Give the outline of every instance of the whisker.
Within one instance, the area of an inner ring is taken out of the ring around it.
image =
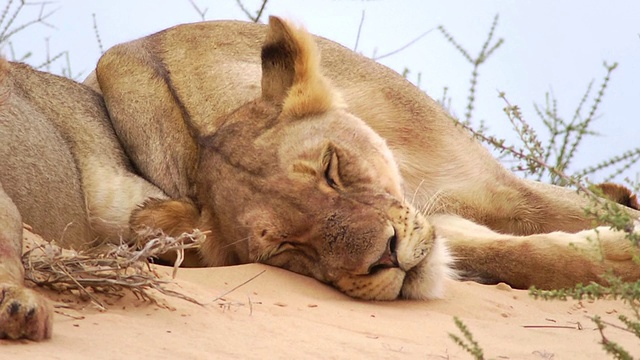
[[[420,188],[423,184],[425,180],[423,178],[416,188],[414,192],[413,196],[411,200],[410,205],[414,206],[415,204],[415,199],[418,193]]]
[[[440,212],[446,208],[446,207],[442,200],[444,192],[442,189],[437,190],[424,204],[420,210],[424,215],[430,215],[435,213]]]
[[[235,245],[242,242],[247,241],[247,243],[250,238],[251,240],[251,236],[250,236],[237,240],[228,244],[227,244],[220,248],[222,249]]]

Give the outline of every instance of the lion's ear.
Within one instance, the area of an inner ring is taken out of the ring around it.
[[[269,28],[266,40],[262,48],[262,98],[270,102],[274,102],[282,107],[282,115],[295,118],[324,113],[329,110],[342,106],[338,95],[331,87],[327,79],[323,77],[320,71],[320,59],[316,45],[310,34],[303,29],[298,28],[279,18],[271,16],[269,20]]]

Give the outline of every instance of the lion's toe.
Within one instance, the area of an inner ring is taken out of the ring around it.
[[[32,290],[22,286],[11,284],[0,284],[0,338],[17,339],[43,340],[51,337],[52,329],[52,316],[53,312],[47,300]]]

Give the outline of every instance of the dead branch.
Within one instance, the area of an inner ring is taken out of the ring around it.
[[[197,229],[190,233],[185,233],[175,238],[160,233],[150,239],[139,249],[123,244],[118,246],[107,244],[91,250],[78,252],[70,250],[65,250],[53,243],[40,244],[25,252],[22,259],[25,267],[25,278],[37,285],[62,292],[76,290],[89,298],[99,309],[106,309],[105,305],[93,294],[116,294],[126,290],[143,300],[148,300],[158,304],[152,294],[153,290],[165,295],[176,297],[202,306],[200,302],[188,296],[167,288],[172,281],[168,279],[162,279],[150,265],[150,259],[169,252],[176,252],[180,260],[185,250],[198,248],[205,238],[205,234]],[[174,276],[179,265],[178,261],[174,270]]]

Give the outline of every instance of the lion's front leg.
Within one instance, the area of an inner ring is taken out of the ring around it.
[[[459,217],[447,215],[439,215],[431,218],[438,235],[446,238],[451,251],[455,259],[455,267],[463,278],[489,283],[505,282],[516,288],[527,288],[534,286],[544,289],[553,289],[571,287],[579,283],[585,284],[590,282],[607,283],[602,276],[609,271],[627,281],[634,281],[640,279],[640,266],[633,259],[640,254],[640,250],[627,239],[624,232],[614,231],[607,227],[575,233],[556,232],[526,236],[515,236],[496,233],[489,229]]]
[[[12,201],[0,186],[0,338],[41,340],[51,338],[53,312],[47,300],[42,296],[24,286],[24,269],[21,261],[22,241],[22,224],[20,214]]]

